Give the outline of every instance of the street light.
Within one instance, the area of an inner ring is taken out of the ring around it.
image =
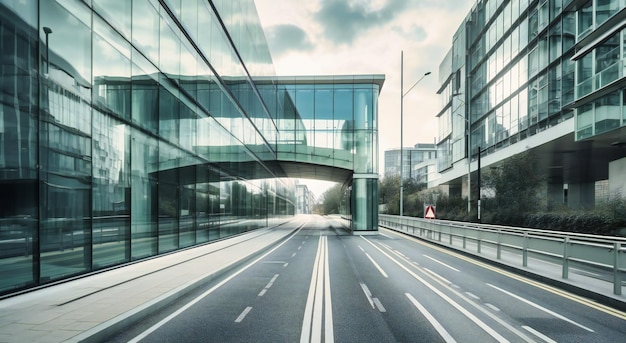
[[[404,96],[408,94],[424,77],[430,74],[430,72],[427,72],[414,83],[405,94],[403,90],[403,51],[401,51],[401,89],[400,96],[401,94],[400,115],[400,216],[403,216],[403,102]]]
[[[457,113],[460,117],[464,119],[466,124],[466,146],[468,171],[467,176],[467,206],[468,216],[471,211],[471,159],[470,128],[471,128],[469,118],[468,120],[467,114],[464,116],[459,113]],[[452,97],[460,96],[463,93],[452,93]],[[464,101],[459,99],[464,105],[466,105]]]

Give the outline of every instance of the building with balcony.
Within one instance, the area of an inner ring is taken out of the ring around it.
[[[533,151],[547,177],[544,189],[551,202],[575,208],[590,208],[600,199],[617,194],[626,195],[626,127],[624,63],[625,47],[626,2],[618,0],[478,0],[453,37],[452,47],[442,62],[439,71],[441,110],[437,115],[439,122],[438,153],[441,184],[448,185],[451,195],[467,196],[468,180],[474,187],[477,179],[477,160],[480,153],[482,167],[495,167],[510,156],[526,151]]]

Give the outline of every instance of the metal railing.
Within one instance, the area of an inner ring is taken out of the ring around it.
[[[554,263],[560,261],[562,278],[568,280],[572,262],[581,267],[600,271],[610,276],[606,281],[613,283],[613,294],[622,295],[622,276],[626,271],[626,238],[620,237],[604,236],[501,226],[454,221],[432,220],[420,218],[379,214],[379,225],[452,247],[456,247],[464,251],[483,256],[487,254],[486,247],[494,254],[497,260],[501,260],[503,251],[518,253],[522,259],[514,262],[528,268],[529,254]]]

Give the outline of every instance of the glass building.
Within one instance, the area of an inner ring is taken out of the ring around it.
[[[0,213],[0,294],[13,292],[227,237],[252,229],[279,224],[295,215],[295,185],[288,177],[307,177],[342,182],[346,193],[345,217],[350,218],[353,232],[376,230],[377,215],[374,198],[377,193],[377,98],[385,76],[277,77],[253,1],[157,0],[114,1],[110,0],[47,0],[23,2],[0,0]]]
[[[623,34],[626,2],[622,0],[478,0],[453,37],[452,47],[439,68],[441,108],[439,115],[439,169],[442,174],[441,183],[449,185],[450,192],[466,196],[467,182],[476,180],[477,156],[481,155],[483,167],[494,166],[508,157],[530,149],[535,152],[548,180],[545,189],[551,201],[575,208],[591,208],[596,200],[595,191],[600,184],[607,184],[614,193],[624,186],[626,150],[618,148],[626,144],[626,127],[623,62],[626,55]]]
[[[421,176],[424,176],[423,172],[419,173],[420,177],[416,172],[416,167],[426,161],[436,159],[437,157],[437,148],[436,144],[418,143],[411,147],[404,147],[402,150],[403,157],[401,161],[400,155],[401,149],[396,149],[386,150],[384,153],[385,168],[384,173],[385,176],[400,175],[400,165],[402,165],[402,173],[404,178],[420,179],[420,182],[428,182]]]

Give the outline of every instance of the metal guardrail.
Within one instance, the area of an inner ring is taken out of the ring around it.
[[[476,254],[481,255],[484,244],[496,248],[496,259],[501,260],[503,249],[521,252],[521,266],[528,267],[529,253],[561,261],[562,267],[561,277],[568,280],[571,262],[606,271],[612,274],[613,294],[622,295],[622,276],[626,271],[626,238],[621,237],[603,236],[555,231],[511,227],[492,225],[396,216],[379,214],[379,225],[400,231],[409,233],[422,238],[450,246],[462,246],[463,250],[468,250],[468,243],[473,244],[476,250]]]

